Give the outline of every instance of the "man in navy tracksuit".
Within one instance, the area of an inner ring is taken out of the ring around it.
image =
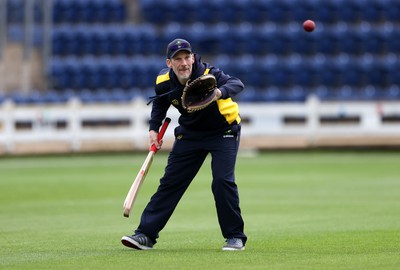
[[[214,196],[218,218],[223,237],[227,240],[222,250],[244,250],[247,238],[244,232],[244,225],[239,204],[239,196],[234,173],[236,160],[240,139],[240,117],[237,104],[231,98],[243,90],[244,86],[240,80],[225,74],[219,69],[201,61],[201,57],[193,53],[190,43],[183,39],[176,39],[168,44],[166,64],[168,68],[162,70],[157,77],[155,89],[156,95],[153,99],[151,118],[149,122],[149,145],[155,144],[158,149],[161,145],[157,139],[159,129],[171,104],[180,112],[179,125],[174,131],[175,141],[169,156],[164,176],[161,178],[159,187],[142,213],[140,223],[133,236],[124,236],[121,240],[124,245],[136,249],[151,249],[156,242],[159,233],[165,226],[182,196],[202,165],[207,155],[211,152],[212,162],[212,191]],[[213,74],[217,81],[217,100],[203,110],[189,113],[182,107],[181,98],[185,84],[207,73]]]

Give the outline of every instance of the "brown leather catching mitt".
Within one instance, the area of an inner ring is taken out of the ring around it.
[[[182,104],[183,108],[189,112],[193,112],[201,110],[208,106],[217,99],[217,82],[213,74],[206,74],[201,76],[189,83],[188,81],[183,91],[182,98],[181,96]]]

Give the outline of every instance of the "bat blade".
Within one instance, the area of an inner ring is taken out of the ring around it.
[[[124,211],[123,215],[126,217],[129,217],[132,208],[138,194],[140,188],[148,172],[153,160],[154,155],[156,154],[159,149],[153,144],[150,148],[150,150],[144,162],[133,183],[127,195],[123,205]],[[158,134],[158,141],[160,142],[162,139],[169,124],[171,119],[167,117],[164,122]]]
[[[124,217],[129,217],[131,210],[136,199],[141,186],[144,181],[147,174],[152,163],[153,159],[155,153],[152,151],[150,151],[140,170],[137,175],[127,195],[123,205],[124,211],[123,213]]]

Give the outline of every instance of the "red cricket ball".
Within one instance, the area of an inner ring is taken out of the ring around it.
[[[310,32],[314,31],[316,26],[315,22],[311,20],[307,20],[303,23],[303,27],[305,31]]]

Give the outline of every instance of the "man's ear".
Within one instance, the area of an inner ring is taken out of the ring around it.
[[[166,64],[168,68],[171,68],[172,67],[171,63],[171,59],[166,59]]]

